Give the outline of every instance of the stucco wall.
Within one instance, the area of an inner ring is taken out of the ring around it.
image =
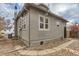
[[[64,29],[65,23],[63,21],[59,20],[57,20],[59,19],[49,15],[48,18],[49,16],[50,24],[49,23],[50,27],[48,31],[41,30],[43,31],[39,30],[39,15],[41,15],[45,16],[45,14],[44,13],[39,11],[35,9],[31,9],[30,12],[30,17],[31,19],[30,26],[31,24],[30,29],[31,27],[30,32],[30,34],[31,38],[30,36],[31,43],[35,43],[38,42],[39,43],[41,41],[45,41],[57,39],[61,37],[64,37]],[[58,28],[56,22],[60,22],[60,26]]]
[[[17,24],[18,28],[17,26],[18,34],[18,39],[19,39],[24,42],[28,47],[29,45],[29,17],[28,13],[22,17],[19,18]],[[24,29],[23,26],[25,23],[26,27]],[[21,29],[23,30],[20,30]]]

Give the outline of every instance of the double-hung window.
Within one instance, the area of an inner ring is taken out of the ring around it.
[[[45,18],[45,29],[48,29],[48,18]]]
[[[39,24],[39,29],[42,30],[48,30],[49,28],[49,21],[47,17],[41,16],[40,17],[39,21],[40,19]]]
[[[44,29],[44,17],[40,16],[40,29]]]

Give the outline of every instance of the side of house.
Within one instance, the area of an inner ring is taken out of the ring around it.
[[[31,45],[30,46],[40,45],[49,41],[56,39],[64,38],[64,28],[66,25],[66,21],[64,21],[64,20],[60,18],[55,16],[55,15],[50,14],[50,13],[43,10],[39,9],[39,6],[36,7],[31,6],[27,7],[28,11],[28,12],[24,14],[24,15],[19,17],[16,23],[17,23],[17,31],[18,35],[17,33],[18,39],[21,39],[27,46]]]
[[[46,15],[47,14],[42,11],[40,11],[34,8],[31,8],[30,11],[31,15],[30,13],[30,41],[32,46],[33,44],[36,45],[34,44],[35,42],[37,46],[37,44],[40,45],[42,41],[43,43],[44,41],[44,43],[50,40],[50,41],[55,39],[64,38],[64,32],[65,22],[61,21],[63,20],[58,20],[60,19],[53,16],[49,15],[46,16]],[[41,18],[42,18],[42,19],[41,20]],[[47,22],[47,23],[46,24],[46,22]],[[58,23],[60,24],[57,24]]]
[[[19,17],[17,21],[17,29],[16,27],[17,31],[16,29],[17,33],[16,33],[19,40],[20,38],[22,42],[23,41],[28,47],[29,45],[29,17],[28,13],[24,15]]]

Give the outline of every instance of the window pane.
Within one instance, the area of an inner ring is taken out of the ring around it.
[[[40,17],[40,22],[44,22],[44,21],[43,17]]]
[[[44,24],[42,23],[40,23],[40,28],[44,28]]]
[[[48,24],[45,24],[45,29],[48,29]]]
[[[46,23],[48,23],[48,19],[46,17],[45,22]]]

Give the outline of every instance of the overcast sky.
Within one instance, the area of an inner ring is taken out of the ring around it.
[[[53,4],[49,4],[49,7],[52,12],[58,15],[63,17],[72,22],[79,22],[79,4],[78,4],[74,3],[76,4],[71,3],[67,4],[69,3],[64,4],[63,2],[63,4],[57,3],[51,3]],[[19,8],[17,8],[18,11],[22,8],[23,4],[13,4],[14,3],[10,4],[12,3],[6,4],[2,4],[4,3],[0,4],[0,16],[4,16],[6,20],[7,19],[12,19],[13,18],[15,9],[14,8],[15,5]]]
[[[61,16],[72,22],[79,22],[79,4],[75,4],[71,3],[73,4],[69,3],[71,4],[65,3],[67,4],[51,4],[50,9],[51,7],[51,11],[59,15],[60,16]]]

